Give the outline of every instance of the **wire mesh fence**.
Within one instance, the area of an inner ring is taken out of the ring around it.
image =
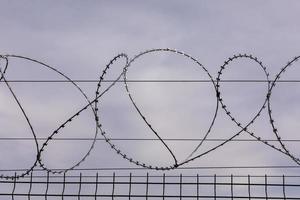
[[[67,174],[57,175],[34,172],[23,178],[11,180],[0,180],[0,193],[1,199],[98,199],[250,199],[300,199],[300,177],[296,176],[253,176],[248,175],[244,176],[238,175],[221,176],[215,175],[190,175],[186,176],[182,174],[176,175],[152,175],[148,173],[144,175],[134,175],[130,173],[126,175],[119,175],[115,173],[108,175],[101,175],[100,173],[86,175],[81,173],[70,175]]]

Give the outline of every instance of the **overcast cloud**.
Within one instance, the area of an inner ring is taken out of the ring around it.
[[[227,58],[239,53],[252,54],[264,63],[272,79],[287,62],[300,54],[300,12],[300,2],[295,0],[259,0],[243,1],[235,0],[219,1],[215,0],[197,1],[30,1],[16,1],[0,0],[0,55],[13,54],[25,56],[42,61],[56,68],[72,79],[98,80],[106,64],[119,53],[125,52],[130,58],[142,51],[154,48],[174,48],[194,56],[209,72],[215,78],[220,67]],[[210,83],[128,83],[136,101],[157,132],[164,138],[202,138],[207,130],[214,114],[216,103],[214,86]],[[12,87],[21,101],[32,122],[38,137],[47,137],[66,119],[87,103],[75,87],[68,83],[11,83]],[[100,99],[100,114],[104,129],[111,138],[154,138],[153,134],[146,126],[130,102],[123,84],[119,83]],[[223,147],[185,166],[232,166],[296,165],[290,158],[258,142],[230,142]],[[153,79],[182,80],[209,79],[208,75],[197,65],[184,57],[168,53],[153,53],[140,58],[128,69],[128,79]],[[263,104],[267,91],[267,83],[225,83],[220,86],[224,99],[234,117],[244,124],[250,121]],[[283,139],[300,139],[298,118],[300,117],[298,83],[280,83],[275,87],[272,97],[272,108],[277,127]],[[5,85],[0,83],[0,137],[32,137],[24,119]],[[131,157],[151,165],[166,166],[174,164],[172,158],[160,142],[116,141],[119,148]],[[46,151],[45,162],[54,168],[69,167],[85,154],[92,141],[52,141]],[[0,169],[30,167],[35,158],[35,147],[33,141],[0,141]],[[28,61],[12,58],[6,76],[7,80],[65,80],[61,76]],[[86,168],[117,167],[136,167],[124,160],[118,155],[103,141],[98,141],[93,151],[81,167]],[[256,80],[265,80],[265,75],[257,63],[243,59],[232,63],[224,72],[221,79]],[[91,111],[87,110],[79,119],[74,121],[59,137],[93,137],[95,133],[95,123]],[[240,131],[221,108],[219,109],[217,118],[209,138],[227,138]],[[255,124],[248,128],[263,139],[276,139],[269,123],[268,113],[264,110]],[[167,141],[181,162],[196,147],[199,141],[181,142]],[[262,174],[295,174],[298,170],[236,170],[193,172],[189,173]],[[106,77],[107,80],[116,79],[122,71],[125,62],[121,59],[113,65]],[[282,79],[299,79],[300,73],[298,62],[283,75]],[[97,83],[79,83],[90,99],[94,98]],[[286,145],[296,156],[300,156],[298,144],[290,142]],[[205,142],[197,153],[203,152],[220,142]],[[246,132],[239,138],[250,138]],[[280,147],[279,143],[273,142],[276,146]],[[3,69],[3,60],[0,66]]]

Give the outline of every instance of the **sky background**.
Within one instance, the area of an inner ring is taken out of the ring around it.
[[[240,53],[252,54],[265,64],[271,80],[287,62],[300,55],[299,18],[300,2],[295,0],[240,1],[236,0],[220,1],[215,0],[191,1],[25,1],[0,0],[0,55],[11,54],[26,56],[46,63],[54,67],[72,79],[79,80],[98,80],[106,64],[119,53],[125,53],[131,58],[140,52],[155,48],[173,48],[187,53],[197,59],[208,71],[216,79],[218,70],[227,58]],[[205,83],[129,83],[129,87],[137,103],[146,117],[160,134],[162,138],[202,138],[207,130],[214,114],[216,105],[215,91],[211,82]],[[34,127],[38,137],[47,137],[65,120],[85,105],[86,101],[76,88],[69,83],[10,83],[11,86],[20,100]],[[100,118],[104,129],[111,138],[154,138],[153,133],[148,129],[131,104],[123,83],[118,83],[100,99]],[[128,71],[128,79],[137,80],[209,80],[208,75],[196,64],[182,56],[169,53],[150,53],[133,62]],[[230,142],[223,147],[185,166],[247,166],[286,165],[297,166],[289,158],[258,142]],[[224,101],[234,116],[243,124],[249,122],[262,106],[267,92],[267,83],[222,83],[221,88]],[[298,83],[279,83],[274,89],[271,103],[276,125],[283,139],[300,139],[298,118],[300,115],[298,101],[300,96]],[[32,137],[30,131],[6,86],[0,83],[0,123],[1,137]],[[54,168],[70,167],[87,152],[92,141],[51,141],[45,153],[44,160],[47,165]],[[172,159],[161,143],[150,141],[116,141],[116,145],[125,153],[135,159],[152,165],[165,166],[172,165]],[[35,159],[35,150],[34,141],[0,141],[0,169],[28,168]],[[30,62],[15,58],[9,58],[10,64],[6,74],[7,80],[66,80],[52,71]],[[104,141],[97,141],[94,149],[88,159],[78,168],[126,167],[136,167],[118,156]],[[265,75],[257,63],[243,58],[232,63],[224,72],[221,79],[254,80],[265,80]],[[95,124],[91,110],[87,110],[57,137],[92,138],[95,133]],[[190,171],[184,173],[225,174],[298,174],[298,169],[226,169],[222,170]],[[221,108],[209,138],[227,138],[233,135],[239,130]],[[258,120],[249,129],[261,138],[268,139],[275,139],[266,109]],[[181,162],[197,145],[200,141],[178,142],[166,141]],[[113,65],[106,77],[107,81],[116,79],[124,66],[124,60],[120,59]],[[300,72],[299,63],[295,63],[281,78],[299,80]],[[90,99],[94,99],[97,82],[79,84]],[[297,142],[288,142],[287,146],[294,155],[300,156]],[[205,142],[198,152],[203,152],[220,142]],[[239,138],[249,139],[248,133],[243,133]],[[3,59],[0,66],[3,70]],[[169,173],[180,173],[175,170]]]

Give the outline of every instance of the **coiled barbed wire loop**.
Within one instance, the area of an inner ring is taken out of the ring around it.
[[[294,161],[299,165],[300,165],[300,158],[297,157],[291,153],[281,139],[278,129],[275,125],[275,121],[272,115],[271,102],[271,92],[269,92],[268,99],[268,111],[271,127],[272,125],[272,130],[285,153],[285,154],[289,155],[292,159]],[[275,78],[271,86],[270,91],[272,91],[275,87],[276,83],[286,71],[286,70],[299,60],[300,56],[296,56],[298,57],[295,57],[285,65],[275,77]]]
[[[12,89],[10,85],[7,81],[5,77],[6,72],[8,68],[9,64],[8,56],[4,56],[0,55],[0,74],[1,72],[0,83],[3,82],[4,82],[7,87],[8,87],[9,91],[13,96],[13,97],[22,113],[22,114],[26,120],[26,122],[30,128],[30,130],[34,139],[36,147],[37,154],[36,155],[36,159],[30,168],[28,168],[25,172],[18,174],[13,175],[15,176],[4,175],[6,174],[0,174],[0,178],[10,179],[14,179],[22,177],[29,174],[36,166],[38,162],[39,152],[39,144],[38,144],[36,135],[32,125],[24,109],[21,104],[16,95]],[[1,68],[1,60],[5,59],[5,66],[3,71]]]
[[[143,120],[151,130],[160,140],[165,146],[168,150],[174,159],[175,162],[174,167],[178,166],[178,162],[174,154],[171,150],[164,142],[161,138],[158,133],[154,128],[148,121],[145,115],[144,115],[134,99],[132,94],[130,93],[129,86],[127,80],[127,73],[129,68],[131,64],[137,60],[139,58],[147,54],[151,53],[168,52],[182,56],[182,57],[190,60],[195,63],[197,67],[198,67],[204,71],[208,77],[211,83],[213,84],[214,88],[216,88],[215,83],[212,77],[208,71],[198,60],[191,56],[181,51],[176,50],[166,48],[168,49],[154,49],[142,52],[134,57],[125,68],[124,79],[125,87],[129,97],[131,101],[138,113],[142,118]],[[214,112],[211,122],[207,131],[204,131],[204,136],[201,141],[192,152],[185,160],[189,159],[199,148],[203,143],[210,133],[215,121],[217,115],[218,107],[218,100],[216,99],[215,111]]]
[[[109,146],[118,154],[123,158],[134,164],[148,169],[163,170],[171,170],[202,157],[219,148],[244,132],[248,133],[250,136],[275,150],[288,156],[300,166],[300,159],[290,152],[283,142],[275,125],[275,121],[272,115],[271,104],[271,97],[272,91],[280,77],[291,65],[299,60],[300,56],[296,57],[283,67],[271,83],[267,69],[262,62],[252,55],[244,54],[235,55],[227,59],[221,67],[215,80],[204,66],[196,59],[188,54],[174,49],[164,48],[147,50],[138,54],[131,59],[124,53],[119,54],[112,59],[106,66],[102,72],[97,85],[94,99],[89,99],[83,90],[70,78],[57,69],[37,60],[23,56],[13,55],[0,55],[0,63],[5,60],[4,68],[0,67],[0,83],[4,82],[17,103],[30,128],[33,138],[35,142],[37,151],[36,158],[32,166],[23,173],[12,176],[1,174],[0,178],[14,179],[26,176],[39,164],[40,167],[49,173],[64,173],[77,167],[88,157],[95,146],[99,131]],[[152,125],[140,109],[131,92],[128,84],[127,75],[131,65],[139,58],[147,54],[156,53],[169,52],[183,57],[192,61],[201,69],[205,72],[214,87],[216,96],[216,102],[215,111],[212,120],[201,141],[183,161],[178,161],[176,156],[165,142],[160,136],[159,132]],[[53,71],[61,76],[78,90],[86,101],[86,105],[70,117],[53,131],[43,144],[39,147],[34,129],[20,101],[8,82],[5,77],[9,64],[9,58],[21,59],[35,63]],[[174,160],[174,164],[169,166],[153,166],[137,160],[127,155],[113,143],[108,135],[104,130],[104,128],[100,121],[99,102],[100,98],[114,86],[122,77],[125,89],[130,100],[136,111],[151,131],[159,140],[168,151]],[[239,59],[247,59],[256,63],[263,72],[266,78],[267,86],[266,97],[258,111],[250,121],[244,125],[231,113],[222,96],[221,89],[221,76],[228,67],[230,63]],[[66,169],[60,170],[51,169],[46,166],[43,161],[43,153],[48,145],[55,135],[62,134],[62,130],[68,125],[77,117],[88,108],[93,115],[95,120],[95,133],[91,144],[86,154],[74,165]],[[235,125],[239,127],[239,131],[221,143],[199,154],[195,154],[211,132],[218,112],[219,103],[222,109]],[[272,129],[281,147],[281,148],[271,144],[248,129],[259,117],[261,113],[268,106],[268,112]],[[115,61],[123,58],[125,61],[123,69],[115,80],[111,81],[111,84],[105,88],[100,93],[105,76],[109,71]]]
[[[0,57],[0,58],[5,59],[6,63],[5,67],[4,72],[1,72],[1,77],[0,82],[2,78],[6,84],[9,88],[11,93],[14,97],[17,102],[31,129],[37,148],[37,154],[36,159],[32,167],[31,167],[23,173],[12,176],[1,174],[0,178],[10,179],[14,179],[23,177],[31,172],[37,165],[37,163],[46,171],[48,172],[61,174],[73,169],[81,164],[88,156],[94,147],[95,145],[98,133],[98,126],[96,122],[96,128],[95,134],[90,147],[87,152],[76,164],[71,167],[67,169],[61,170],[54,170],[46,167],[42,160],[42,153],[53,138],[56,135],[69,123],[82,112],[88,108],[90,108],[94,115],[96,120],[97,119],[95,111],[92,105],[99,98],[110,89],[105,90],[102,94],[92,101],[91,102],[84,92],[74,81],[64,74],[55,68],[48,65],[42,62],[27,57],[15,55],[6,55]],[[76,87],[82,95],[88,104],[73,115],[57,128],[46,140],[42,145],[40,149],[39,147],[36,135],[32,126],[21,104],[18,100],[16,96],[6,80],[4,74],[8,66],[8,58],[17,58],[26,60],[31,62],[36,63],[53,71],[60,75]],[[125,54],[120,54],[126,58],[126,64],[128,59]],[[117,59],[120,56],[116,56]]]

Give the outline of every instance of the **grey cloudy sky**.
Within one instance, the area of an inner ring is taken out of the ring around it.
[[[258,57],[266,65],[271,80],[287,62],[300,53],[300,21],[300,2],[295,0],[259,0],[243,1],[235,0],[219,1],[215,0],[197,1],[33,1],[16,1],[0,0],[0,54],[13,54],[27,56],[44,62],[58,69],[72,79],[98,79],[109,60],[119,53],[123,52],[128,54],[130,58],[142,51],[154,48],[174,48],[185,52],[197,58],[215,79],[220,67],[228,57],[240,53],[251,54]],[[202,138],[211,121],[216,103],[214,89],[211,83],[131,83],[130,86],[137,102],[163,138]],[[74,87],[65,83],[11,83],[31,119],[39,137],[46,137],[63,121],[86,103]],[[111,137],[150,138],[154,137],[136,113],[127,96],[123,84],[118,84],[100,100],[102,125]],[[186,166],[296,165],[289,158],[257,142],[243,143],[230,142],[223,147]],[[207,74],[194,63],[176,55],[164,53],[147,55],[131,65],[128,74],[129,79],[208,79]],[[265,98],[267,87],[266,83],[225,83],[220,87],[224,94],[224,100],[240,122],[246,123],[257,113]],[[298,102],[300,96],[297,84],[285,83],[275,88],[272,104],[277,125],[284,139],[300,139],[297,133],[299,129],[298,117],[300,116]],[[25,122],[3,82],[0,86],[0,122],[1,137],[32,137]],[[56,168],[67,167],[75,163],[87,151],[90,141],[78,142],[55,141],[50,144],[45,159],[49,166]],[[115,142],[119,147],[132,157],[154,165],[170,165],[172,161],[168,153],[158,142]],[[0,168],[27,168],[34,159],[35,148],[33,142],[15,142],[1,141]],[[58,75],[28,62],[12,58],[5,78],[27,80],[62,79]],[[102,141],[98,141],[94,150],[82,167],[136,167],[123,160]],[[266,79],[258,65],[250,61],[240,60],[231,65],[221,78],[228,79]],[[93,137],[95,126],[91,113],[86,113],[59,137]],[[209,138],[228,138],[239,130],[220,108],[215,125]],[[266,110],[251,128],[258,136],[268,139],[274,139]],[[167,142],[181,161],[197,146],[197,142]],[[225,170],[219,173],[296,173],[298,170],[259,170],[253,171]],[[119,60],[107,75],[107,79],[115,79],[121,72],[124,61]],[[79,83],[89,98],[93,98],[97,83]],[[299,79],[300,72],[296,63],[282,78],[287,79]],[[300,156],[295,142],[286,144],[296,156]],[[207,142],[199,149],[199,153],[216,144]],[[240,138],[251,138],[246,133]]]

